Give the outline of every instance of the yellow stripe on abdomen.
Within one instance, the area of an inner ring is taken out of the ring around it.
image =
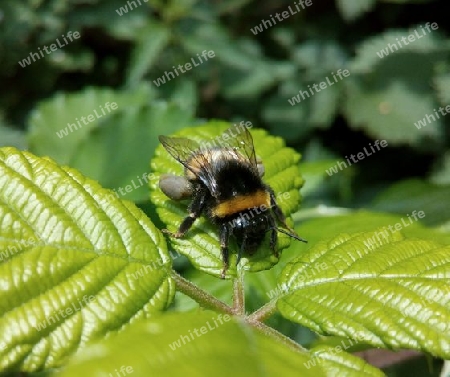
[[[266,192],[261,190],[252,194],[240,195],[220,203],[213,209],[212,214],[217,217],[224,217],[256,207],[260,207],[265,206],[264,210],[270,208],[270,195]]]

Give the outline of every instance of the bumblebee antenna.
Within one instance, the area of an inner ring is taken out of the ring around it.
[[[274,229],[295,239],[302,242],[307,243],[308,241],[300,237],[294,233],[290,232],[287,231],[281,228],[275,227]]]

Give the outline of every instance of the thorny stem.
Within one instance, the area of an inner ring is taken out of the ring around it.
[[[234,314],[233,308],[224,303],[200,288],[191,282],[187,280],[180,275],[174,271],[172,271],[172,276],[176,283],[178,290],[186,295],[191,298],[203,307],[207,309],[211,309],[215,311],[232,315]]]

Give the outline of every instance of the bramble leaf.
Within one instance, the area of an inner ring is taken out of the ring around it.
[[[177,376],[185,375],[208,376],[213,375],[218,377],[229,376],[231,370],[234,377],[273,376],[277,375],[284,376],[298,375],[306,377],[320,377],[342,375],[358,377],[363,370],[366,376],[383,376],[381,372],[358,358],[343,352],[332,357],[331,348],[321,349],[322,353],[318,356],[319,351],[315,350],[313,356],[308,353],[295,351],[267,336],[254,330],[247,325],[232,317],[207,311],[186,313],[172,313],[135,324],[121,334],[92,345],[73,359],[59,376],[67,377],[87,375],[92,376],[112,375],[117,371],[128,369],[140,376]]]
[[[360,343],[393,349],[407,348],[420,350],[445,358],[450,357],[450,337],[448,329],[450,321],[450,246],[444,246],[432,241],[416,239],[405,239],[400,232],[390,233],[366,232],[352,235],[342,234],[327,241],[320,242],[308,251],[289,263],[283,272],[280,284],[283,288],[283,293],[278,301],[278,308],[284,317],[308,327],[321,334],[335,335],[353,339]]]
[[[129,202],[119,200],[116,195],[83,176],[74,169],[59,166],[49,158],[39,158],[28,152],[20,152],[13,148],[1,148],[0,153],[0,344],[0,370],[36,371],[61,366],[68,356],[82,348],[93,338],[116,332],[140,318],[146,318],[166,308],[174,296],[174,284],[170,274],[172,265],[163,236],[141,211]]]

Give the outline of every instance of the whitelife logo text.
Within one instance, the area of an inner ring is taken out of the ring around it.
[[[82,299],[83,303],[78,299],[78,307],[76,303],[72,303],[71,307],[68,307],[64,309],[60,309],[58,312],[53,315],[51,315],[44,321],[33,326],[38,332],[44,329],[48,326],[58,323],[77,312],[81,310],[96,298],[92,295],[88,296],[84,295]]]
[[[133,1],[135,0],[129,0],[124,6],[117,9],[116,8],[116,13],[120,16],[129,12],[137,8],[139,7],[137,6],[141,6],[144,4],[141,2],[147,3],[149,0],[139,0]]]
[[[387,140],[376,140],[373,147],[371,143],[369,143],[370,150],[371,148],[372,153],[369,152],[366,147],[363,148],[363,152],[359,152],[355,155],[351,153],[350,157],[345,156],[347,163],[344,161],[339,161],[333,166],[328,169],[326,169],[326,173],[330,176],[339,172],[339,168],[342,172],[342,170],[352,165],[352,162],[356,163],[375,153],[383,148],[388,146]]]
[[[80,33],[76,31],[74,32],[68,31],[66,35],[62,35],[63,44],[58,37],[55,42],[49,45],[51,46],[44,45],[41,51],[41,47],[38,47],[38,52],[30,52],[29,56],[18,62],[21,67],[24,68],[32,64],[32,63],[45,57],[44,52],[48,55],[60,48],[64,47],[75,40],[80,38]]]
[[[433,30],[437,30],[439,25],[435,22],[431,23],[427,22],[424,30],[424,26],[420,26],[421,30],[421,35],[417,30],[417,29],[406,37],[396,38],[397,43],[388,43],[387,47],[377,52],[378,57],[381,59],[388,56],[391,53],[393,53],[415,41],[422,38],[428,34]]]
[[[369,250],[374,250],[377,245],[382,245],[383,243],[381,237],[383,237],[387,242],[389,236],[389,232],[392,234],[405,228],[425,217],[425,211],[420,211],[414,210],[411,214],[407,214],[407,218],[406,222],[402,216],[401,221],[394,224],[383,227],[381,231],[377,232],[372,238],[368,238],[364,243],[365,247]]]
[[[210,58],[211,59],[215,57],[215,54],[213,50],[208,51],[204,50],[201,55],[197,54],[197,60],[195,57],[191,58],[192,64],[188,62],[183,65],[179,64],[177,67],[173,66],[173,71],[165,71],[163,75],[155,80],[152,82],[158,87],[162,85],[180,75],[180,73],[185,73],[193,68],[198,66],[205,62]]]
[[[300,103],[301,101],[311,97],[323,90],[337,83],[350,75],[350,71],[346,69],[339,69],[336,73],[332,72],[331,74],[333,78],[332,80],[327,76],[325,77],[325,81],[320,82],[319,84],[315,83],[311,85],[308,85],[308,90],[299,90],[299,94],[298,94],[290,99],[288,99],[289,105],[293,106]]]
[[[414,124],[417,129],[421,129],[421,128],[426,126],[431,123],[436,121],[436,120],[441,118],[439,114],[440,113],[443,117],[450,113],[450,105],[448,105],[444,107],[439,107],[438,110],[434,109],[433,108],[434,114],[426,114],[424,118],[414,123]]]
[[[224,315],[220,314],[215,318],[212,319],[214,323],[212,326],[208,320],[205,326],[200,327],[200,329],[194,328],[193,331],[189,330],[189,335],[181,335],[179,339],[168,346],[171,348],[172,352],[173,351],[203,335],[210,331],[217,329],[221,325],[231,320],[231,316],[227,314]]]
[[[253,34],[256,35],[273,26],[277,24],[277,21],[280,22],[287,19],[287,18],[300,12],[306,8],[312,5],[312,0],[299,0],[298,2],[294,2],[293,5],[288,6],[287,10],[283,11],[280,13],[275,13],[276,16],[270,15],[270,20],[264,20],[258,25],[250,29]]]
[[[83,125],[87,125],[92,122],[112,112],[113,111],[117,110],[118,106],[116,102],[111,102],[113,103],[106,102],[104,106],[100,105],[99,108],[100,115],[95,108],[93,111],[93,114],[89,114],[86,116],[81,116],[80,119],[76,118],[74,123],[67,123],[67,127],[55,132],[60,139],[79,129],[83,127]]]

